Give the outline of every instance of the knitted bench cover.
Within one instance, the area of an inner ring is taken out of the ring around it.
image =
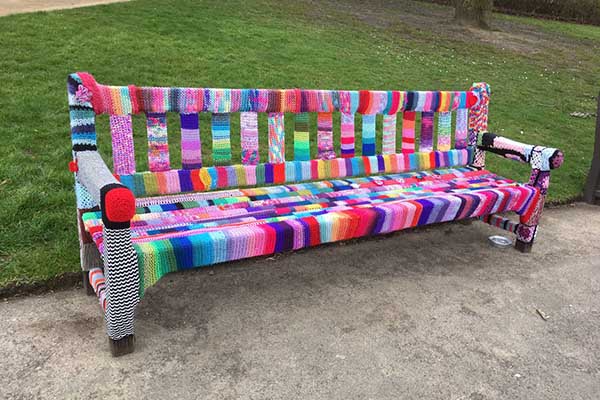
[[[137,210],[131,224],[132,240],[138,256],[141,294],[168,272],[213,264],[238,259],[269,254],[347,239],[390,232],[417,226],[511,211],[524,215],[533,211],[539,193],[539,189],[503,178],[488,171],[467,167],[459,167],[407,173],[320,181],[285,185],[230,190],[206,193],[194,193],[137,199]],[[103,232],[100,212],[88,212],[83,215],[84,227],[91,235],[99,250],[103,253]]]

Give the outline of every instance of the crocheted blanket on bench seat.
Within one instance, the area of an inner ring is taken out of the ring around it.
[[[522,215],[532,212],[539,192],[535,188],[506,179],[486,170],[478,170],[468,167],[343,179],[205,193],[194,193],[137,199],[137,212],[131,223],[132,241],[138,255],[141,293],[168,272],[279,252],[364,236],[386,233],[417,226],[510,211],[515,211]],[[103,250],[103,236],[100,212],[88,212],[83,215],[84,224],[102,254]]]

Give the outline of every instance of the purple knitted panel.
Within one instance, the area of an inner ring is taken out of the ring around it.
[[[134,153],[134,148],[132,126],[132,120],[131,115],[127,114],[128,115],[110,115],[109,120],[112,139],[113,163],[113,173],[120,175],[126,175],[134,173],[136,169]]]
[[[191,113],[189,114],[180,114],[181,128],[181,151],[182,169],[196,169],[202,167],[201,142],[200,135],[198,113]]]
[[[259,152],[258,129],[257,112],[240,112],[241,138],[241,156],[243,165],[257,165],[259,162]]]
[[[421,125],[421,131],[419,151],[422,152],[429,152],[433,150],[433,136],[434,112],[422,112]]]

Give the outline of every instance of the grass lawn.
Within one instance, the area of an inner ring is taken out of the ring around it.
[[[549,200],[562,203],[580,196],[592,155],[594,120],[569,117],[572,111],[594,112],[600,68],[600,28],[516,17],[497,16],[495,32],[470,31],[451,25],[451,8],[407,1],[372,1],[368,6],[359,1],[252,1],[149,0],[61,11],[0,17],[0,138],[0,286],[43,281],[79,269],[72,176],[66,168],[71,155],[65,83],[68,72],[91,71],[101,83],[214,87],[284,87],[370,89],[417,89],[466,90],[473,81],[487,81],[492,88],[490,129],[515,139],[559,147],[566,152],[565,166],[553,174]],[[511,178],[527,179],[528,167],[489,156],[489,167]],[[142,146],[144,131],[141,121],[137,120],[138,146]],[[100,145],[109,141],[105,130]],[[106,119],[100,119],[100,126],[107,126]],[[102,153],[111,154],[106,145]]]

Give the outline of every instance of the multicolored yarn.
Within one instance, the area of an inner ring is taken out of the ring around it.
[[[421,117],[421,134],[420,138],[419,151],[428,152],[433,149],[433,134],[434,112],[422,112]]]
[[[296,113],[295,115],[294,146],[294,160],[299,161],[306,161],[310,160],[310,147],[309,124],[309,113]]]
[[[467,147],[468,125],[468,109],[458,109],[456,112],[456,117],[455,140],[455,148],[460,149]]]
[[[328,160],[336,158],[333,141],[333,129],[332,112],[321,112],[317,114],[317,136],[318,158],[324,160]]]
[[[202,167],[201,142],[199,124],[199,117],[197,113],[193,113],[185,114],[180,114],[181,134],[181,149],[182,169],[194,169]]]
[[[199,192],[236,187],[305,181],[366,175],[378,173],[396,173],[466,165],[471,162],[473,150],[470,146],[466,149],[443,152],[377,155],[349,158],[337,158],[329,160],[289,161],[276,164],[240,165],[209,167],[193,170],[173,170],[161,172],[143,172],[130,175],[117,176],[120,182],[131,190],[137,196],[146,196],[187,192]]]
[[[344,158],[351,158],[355,156],[355,132],[354,121],[355,117],[353,113],[342,112],[341,115],[341,140],[340,138],[341,156]]]
[[[167,123],[167,118],[165,113],[147,113],[147,119],[148,151],[148,163],[150,171],[165,171],[170,170],[170,161],[168,144]]]
[[[478,100],[476,104],[469,110],[469,136],[468,141],[469,145],[474,146],[477,141],[478,134],[481,132],[487,132],[488,126],[488,107],[490,91],[489,86],[484,83],[474,83],[472,88]],[[485,164],[485,151],[475,149],[474,165],[479,168],[484,168]]]
[[[103,310],[106,310],[106,286],[105,284],[106,280],[103,272],[101,268],[94,268],[89,270],[88,277],[89,282],[99,300],[99,302]]]
[[[369,114],[363,114],[362,129],[362,156],[370,156],[375,155],[376,151],[376,114],[367,115]]]
[[[505,230],[516,234],[519,226],[519,223],[513,221],[508,218],[495,214],[490,214],[479,217],[480,220],[491,225]]]
[[[226,165],[231,163],[232,156],[231,151],[230,128],[230,114],[222,113],[212,113],[212,123],[211,127],[213,143],[213,161],[214,165]]]
[[[109,120],[112,140],[113,162],[113,169],[116,174],[126,174],[124,175],[135,173],[136,169],[133,138],[132,121],[131,115],[110,115]]]
[[[221,113],[246,112],[336,112],[374,114],[378,113],[391,114],[404,111],[435,112],[451,111],[472,106],[468,92],[410,91],[351,91],[296,89],[283,90],[279,89],[238,89],[138,87],[132,85],[127,87],[107,86],[96,83],[90,75],[84,86],[95,93],[93,105],[96,114],[126,115],[142,112],[160,113],[167,112],[187,113],[202,112]]]
[[[396,114],[387,115],[387,114],[383,116],[383,127],[382,150],[382,154],[392,154],[396,153]],[[449,148],[443,151],[451,150]]]
[[[74,160],[75,158],[75,152],[81,150],[96,150],[95,112],[91,102],[92,98],[92,89],[88,89],[84,82],[87,82],[91,87],[95,88],[95,80],[93,85],[89,83],[91,75],[84,73],[72,74],[68,76],[67,85],[72,146]],[[93,208],[96,204],[89,192],[80,182],[79,179],[75,173],[75,189],[77,208],[81,210]]]
[[[255,165],[259,163],[259,150],[258,127],[258,117],[256,112],[241,112],[240,115],[241,137],[241,160],[243,165]]]
[[[268,158],[270,163],[276,164],[285,162],[285,140],[284,117],[284,113],[275,113],[273,112],[268,114],[268,128],[269,156]]]
[[[439,112],[438,115],[438,122],[437,145],[437,151],[447,151],[451,149],[451,132],[452,116],[451,112]]]
[[[486,132],[490,88],[482,82],[465,92],[426,91],[361,91],[173,88],[99,85],[89,73],[70,74],[68,88],[75,181],[78,208],[81,262],[105,312],[108,333],[113,342],[130,345],[133,333],[134,311],[141,293],[167,272],[266,254],[446,221],[475,217],[517,234],[517,248],[526,252],[534,241],[549,184],[550,170],[561,166],[565,157],[559,150],[522,144]],[[484,170],[486,151],[531,164],[532,172],[528,184],[519,184]],[[136,172],[130,115],[147,113],[149,172]],[[109,113],[114,155],[114,176],[96,149],[95,114]],[[181,113],[182,170],[170,170],[166,112]],[[213,166],[202,166],[199,112],[212,112]],[[269,112],[269,163],[259,163],[257,115]],[[230,115],[240,111],[242,164],[231,165]],[[295,114],[294,161],[285,161],[284,116],[286,112]],[[309,112],[318,112],[318,159],[310,160]],[[333,147],[332,112],[341,111],[341,158],[337,158]],[[363,156],[355,157],[354,113],[363,114]],[[382,154],[376,155],[376,114],[383,114]],[[396,153],[396,113],[403,113],[401,153]],[[415,152],[415,129],[416,111],[422,114],[419,152]],[[452,110],[456,112],[455,149],[451,149]],[[519,216],[518,224],[498,214],[514,210]],[[439,113],[436,149],[433,144],[434,113]],[[106,276],[98,266],[104,263]]]
[[[408,111],[403,113],[402,133],[402,140],[401,144],[402,148],[402,153],[409,154],[414,153],[415,149],[415,125],[416,113],[412,111]]]
[[[316,245],[350,238],[389,232],[410,227],[513,210],[524,215],[534,206],[537,190],[529,186],[517,184],[486,171],[479,171],[466,168],[370,177],[238,190],[239,196],[214,197],[208,201],[201,199],[174,204],[166,203],[140,208],[132,221],[132,240],[138,256],[142,291],[153,284],[167,272]],[[101,250],[104,246],[101,220],[96,212],[84,214],[84,225]]]

